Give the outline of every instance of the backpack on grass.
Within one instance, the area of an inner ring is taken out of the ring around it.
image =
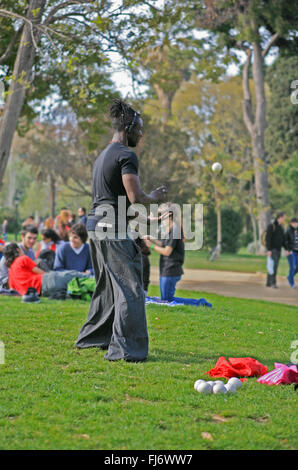
[[[94,291],[95,290],[96,282],[94,278],[85,277],[83,278],[79,278],[75,277],[69,282],[67,287],[67,291],[70,295],[72,298],[77,299],[88,301],[90,301]]]

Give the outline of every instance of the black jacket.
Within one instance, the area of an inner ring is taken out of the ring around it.
[[[295,231],[297,237],[298,227],[296,230],[290,225],[287,230],[285,234],[285,242],[286,250],[289,251],[298,251],[297,247],[297,245],[295,250]]]
[[[266,245],[267,251],[272,251],[272,249],[275,249],[280,251],[282,247],[286,248],[285,243],[285,233],[283,227],[275,221],[274,222],[274,223],[269,224],[267,228],[266,235]]]

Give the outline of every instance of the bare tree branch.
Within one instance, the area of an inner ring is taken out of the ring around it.
[[[9,44],[5,52],[0,58],[0,64],[1,64],[9,57],[16,42],[20,32],[22,31],[23,25],[23,23],[20,28],[16,31]]]
[[[74,193],[78,194],[92,197],[92,193],[91,191],[87,191],[84,187],[81,187],[81,186],[78,181],[75,181],[82,189],[81,190],[72,186],[68,183],[64,181],[64,185],[69,189],[73,191]]]
[[[272,37],[268,44],[265,48],[262,53],[262,57],[265,58],[266,55],[271,47],[272,47],[279,37],[279,34],[277,33],[275,33]]]
[[[46,26],[47,25],[51,23],[53,18],[58,11],[62,9],[66,8],[69,6],[81,5],[91,3],[95,0],[69,0],[64,2],[63,2],[52,9],[49,13],[43,24]]]

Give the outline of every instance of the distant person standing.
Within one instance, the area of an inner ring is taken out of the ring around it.
[[[78,223],[83,224],[86,226],[87,220],[86,212],[86,208],[82,207],[81,206],[78,210]]]
[[[288,252],[288,256],[287,257],[289,265],[289,273],[287,277],[289,283],[292,288],[296,288],[294,278],[298,271],[298,219],[294,217],[290,220],[290,224],[286,232],[285,237],[285,242],[286,248]]]
[[[276,278],[282,247],[286,248],[285,241],[285,234],[283,226],[286,216],[284,212],[279,212],[276,217],[273,223],[269,224],[267,228],[266,235],[266,240],[267,256],[270,256],[272,258],[274,267],[273,268],[273,274],[267,274],[267,281],[266,286],[269,287],[277,288]]]

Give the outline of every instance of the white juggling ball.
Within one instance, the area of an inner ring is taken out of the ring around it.
[[[201,383],[205,383],[205,381],[201,379],[199,379],[195,381],[194,385],[194,389],[196,390],[198,385]]]
[[[227,391],[227,393],[231,393],[232,394],[236,393],[236,388],[233,383],[227,383],[225,386],[225,387]]]
[[[236,389],[240,388],[242,385],[242,383],[240,379],[236,377],[233,377],[229,379],[228,384],[233,384]]]
[[[212,168],[211,166],[213,172],[218,173],[222,170],[222,167],[221,163],[217,162],[216,162],[212,164]]]
[[[223,394],[227,393],[227,389],[225,387],[223,383],[222,382],[222,386],[221,384],[216,384],[213,388],[213,393],[216,394]]]
[[[209,383],[203,382],[197,385],[196,390],[198,393],[207,394],[213,393],[212,392],[212,388]]]

